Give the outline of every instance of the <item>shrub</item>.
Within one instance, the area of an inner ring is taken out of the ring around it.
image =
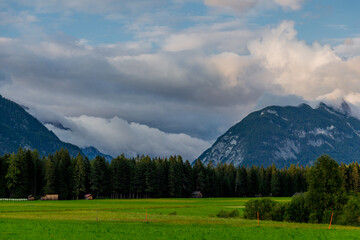
[[[222,210],[217,214],[215,215],[219,218],[234,218],[239,217],[239,211],[236,209],[235,209],[231,211],[226,211]]]
[[[273,208],[270,214],[271,216],[271,220],[276,221],[284,221],[284,217],[286,209],[288,204],[285,204],[277,203]]]
[[[177,215],[177,212],[175,210],[174,212],[171,212],[167,215]]]
[[[307,202],[307,199],[305,194],[303,194],[298,196],[294,196],[291,200],[291,201],[287,206],[284,219],[287,221],[292,222],[308,222],[310,213]]]
[[[310,212],[309,218],[309,222],[312,223],[319,223],[319,218],[317,213],[316,212],[312,212],[311,214]]]
[[[343,212],[338,223],[346,225],[360,226],[360,197],[359,195],[357,196],[351,196],[348,201],[343,210]]]
[[[250,200],[245,204],[244,217],[244,218],[249,219],[257,219],[257,213],[259,213],[259,218],[262,220],[273,220],[273,218],[280,219],[279,214],[282,210],[276,206],[281,204],[279,203],[278,203],[268,198],[264,198],[262,199]],[[277,213],[273,212],[276,208]]]

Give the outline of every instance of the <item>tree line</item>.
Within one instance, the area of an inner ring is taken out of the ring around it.
[[[338,224],[360,226],[360,194],[357,187],[358,179],[358,173],[359,165],[354,163],[347,166],[338,164],[335,160],[325,154],[317,159],[313,167],[311,167],[307,178],[309,186],[308,191],[293,197],[290,202],[284,203],[274,201],[269,198],[256,199],[248,201],[245,206],[244,213],[244,218],[254,219],[259,218],[263,220],[298,222],[327,223],[331,222]],[[346,182],[346,177],[350,177]]]
[[[297,192],[306,192],[308,187],[307,176],[311,168],[307,167],[291,165],[287,168],[278,169],[273,165],[265,168],[262,166],[236,167],[231,164],[220,164],[215,166],[211,163],[205,165],[198,159],[192,166],[189,161],[183,161],[182,156],[171,156],[167,158],[152,158],[148,156],[140,156],[133,158],[126,158],[123,154],[107,162],[104,157],[98,156],[91,160],[80,154],[73,158],[65,148],[45,157],[40,157],[38,152],[19,148],[18,152],[0,157],[0,197],[24,198],[29,195],[40,196],[47,194],[59,194],[59,199],[76,199],[83,198],[85,194],[90,193],[97,198],[152,198],[189,197],[193,191],[200,191],[204,197],[243,197],[266,196],[291,196]],[[345,190],[350,191],[359,191],[359,164],[340,165]]]

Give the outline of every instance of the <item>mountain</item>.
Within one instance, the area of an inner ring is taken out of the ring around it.
[[[113,157],[109,155],[105,154],[104,154],[94,147],[90,147],[92,146],[88,147],[82,148],[81,149],[85,156],[86,155],[89,159],[93,159],[97,156],[99,156],[104,157],[109,163],[113,158]]]
[[[76,156],[81,150],[80,148],[74,145],[60,141],[58,137],[53,132],[49,130],[35,118],[26,112],[24,108],[14,102],[4,98],[0,94],[0,155],[3,155],[7,153],[17,152],[20,146],[27,149],[37,149],[41,156],[47,155],[56,151],[62,148],[66,148],[72,156]]]
[[[311,165],[321,154],[328,154],[339,162],[349,163],[357,161],[360,162],[360,120],[352,116],[350,108],[345,101],[340,108],[331,107],[321,102],[316,109],[304,104],[297,107],[287,106],[288,107],[271,106],[252,113],[247,116],[241,121],[229,129],[226,133],[219,137],[211,147],[201,154],[199,158],[202,162],[207,163],[211,161],[215,164],[222,163],[231,163],[237,166],[242,165],[261,165],[268,166],[274,164],[278,167],[290,166],[290,164]]]

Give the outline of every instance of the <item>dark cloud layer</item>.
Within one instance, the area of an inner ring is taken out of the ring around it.
[[[75,1],[41,1],[18,2],[35,8],[34,12],[21,12],[11,11],[0,13],[0,19],[23,33],[18,37],[0,37],[0,94],[30,108],[32,113],[44,122],[58,121],[74,131],[59,130],[48,125],[61,139],[83,146],[92,145],[109,154],[116,155],[124,152],[131,155],[138,153],[154,155],[181,154],[190,159],[196,157],[218,136],[252,110],[267,104],[286,105],[306,101],[330,100],[344,98],[354,105],[360,105],[359,63],[360,39],[347,39],[344,43],[333,47],[316,43],[309,45],[298,39],[294,21],[284,21],[275,26],[252,28],[244,23],[242,18],[235,18],[173,30],[169,25],[154,24],[153,19],[163,19],[166,14],[162,11],[155,13],[151,11],[126,26],[136,36],[131,40],[110,44],[91,44],[85,39],[78,39],[63,33],[48,33],[42,30],[35,15],[39,13],[59,12],[64,10],[101,15],[109,21],[118,21],[125,12],[146,8],[147,1],[137,1],[123,5],[116,1],[79,0]],[[240,4],[235,1],[211,1],[204,2],[214,7],[257,9],[264,1],[247,1]],[[270,5],[298,11],[303,1],[295,0],[288,1],[273,0]],[[165,1],[155,1],[156,6],[166,6]],[[175,5],[184,2],[179,0]],[[218,16],[207,16],[212,19]]]

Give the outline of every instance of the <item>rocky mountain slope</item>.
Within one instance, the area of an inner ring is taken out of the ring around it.
[[[44,125],[26,111],[26,107],[18,105],[14,102],[4,98],[0,94],[0,155],[3,155],[7,153],[17,152],[20,146],[27,149],[37,149],[41,156],[47,155],[63,148],[66,148],[72,156],[76,156],[79,152],[91,159],[95,158],[97,155],[104,156],[109,162],[112,158],[111,156],[103,154],[93,147],[89,147],[81,149],[79,147],[69,143],[62,142],[53,132],[48,130]],[[60,124],[55,127],[62,127]]]
[[[321,154],[328,154],[339,162],[349,163],[356,161],[360,161],[360,120],[352,116],[349,107],[344,101],[340,108],[335,108],[322,103],[315,109],[305,104],[296,107],[286,106],[288,107],[271,106],[250,114],[241,121],[232,127],[224,134],[217,139],[213,146],[206,150],[199,158],[205,163],[212,161],[214,164],[223,163],[231,163],[235,165],[262,165],[267,166],[274,163],[278,167],[288,166],[291,164],[311,165]]]
[[[35,118],[26,112],[24,108],[17,104],[0,96],[0,155],[8,153],[17,152],[20,146],[24,148],[33,149],[37,149],[41,156],[46,155],[62,148],[67,148],[71,155],[75,155],[81,151],[81,149],[74,145],[60,141],[58,137],[54,133],[50,131]]]

